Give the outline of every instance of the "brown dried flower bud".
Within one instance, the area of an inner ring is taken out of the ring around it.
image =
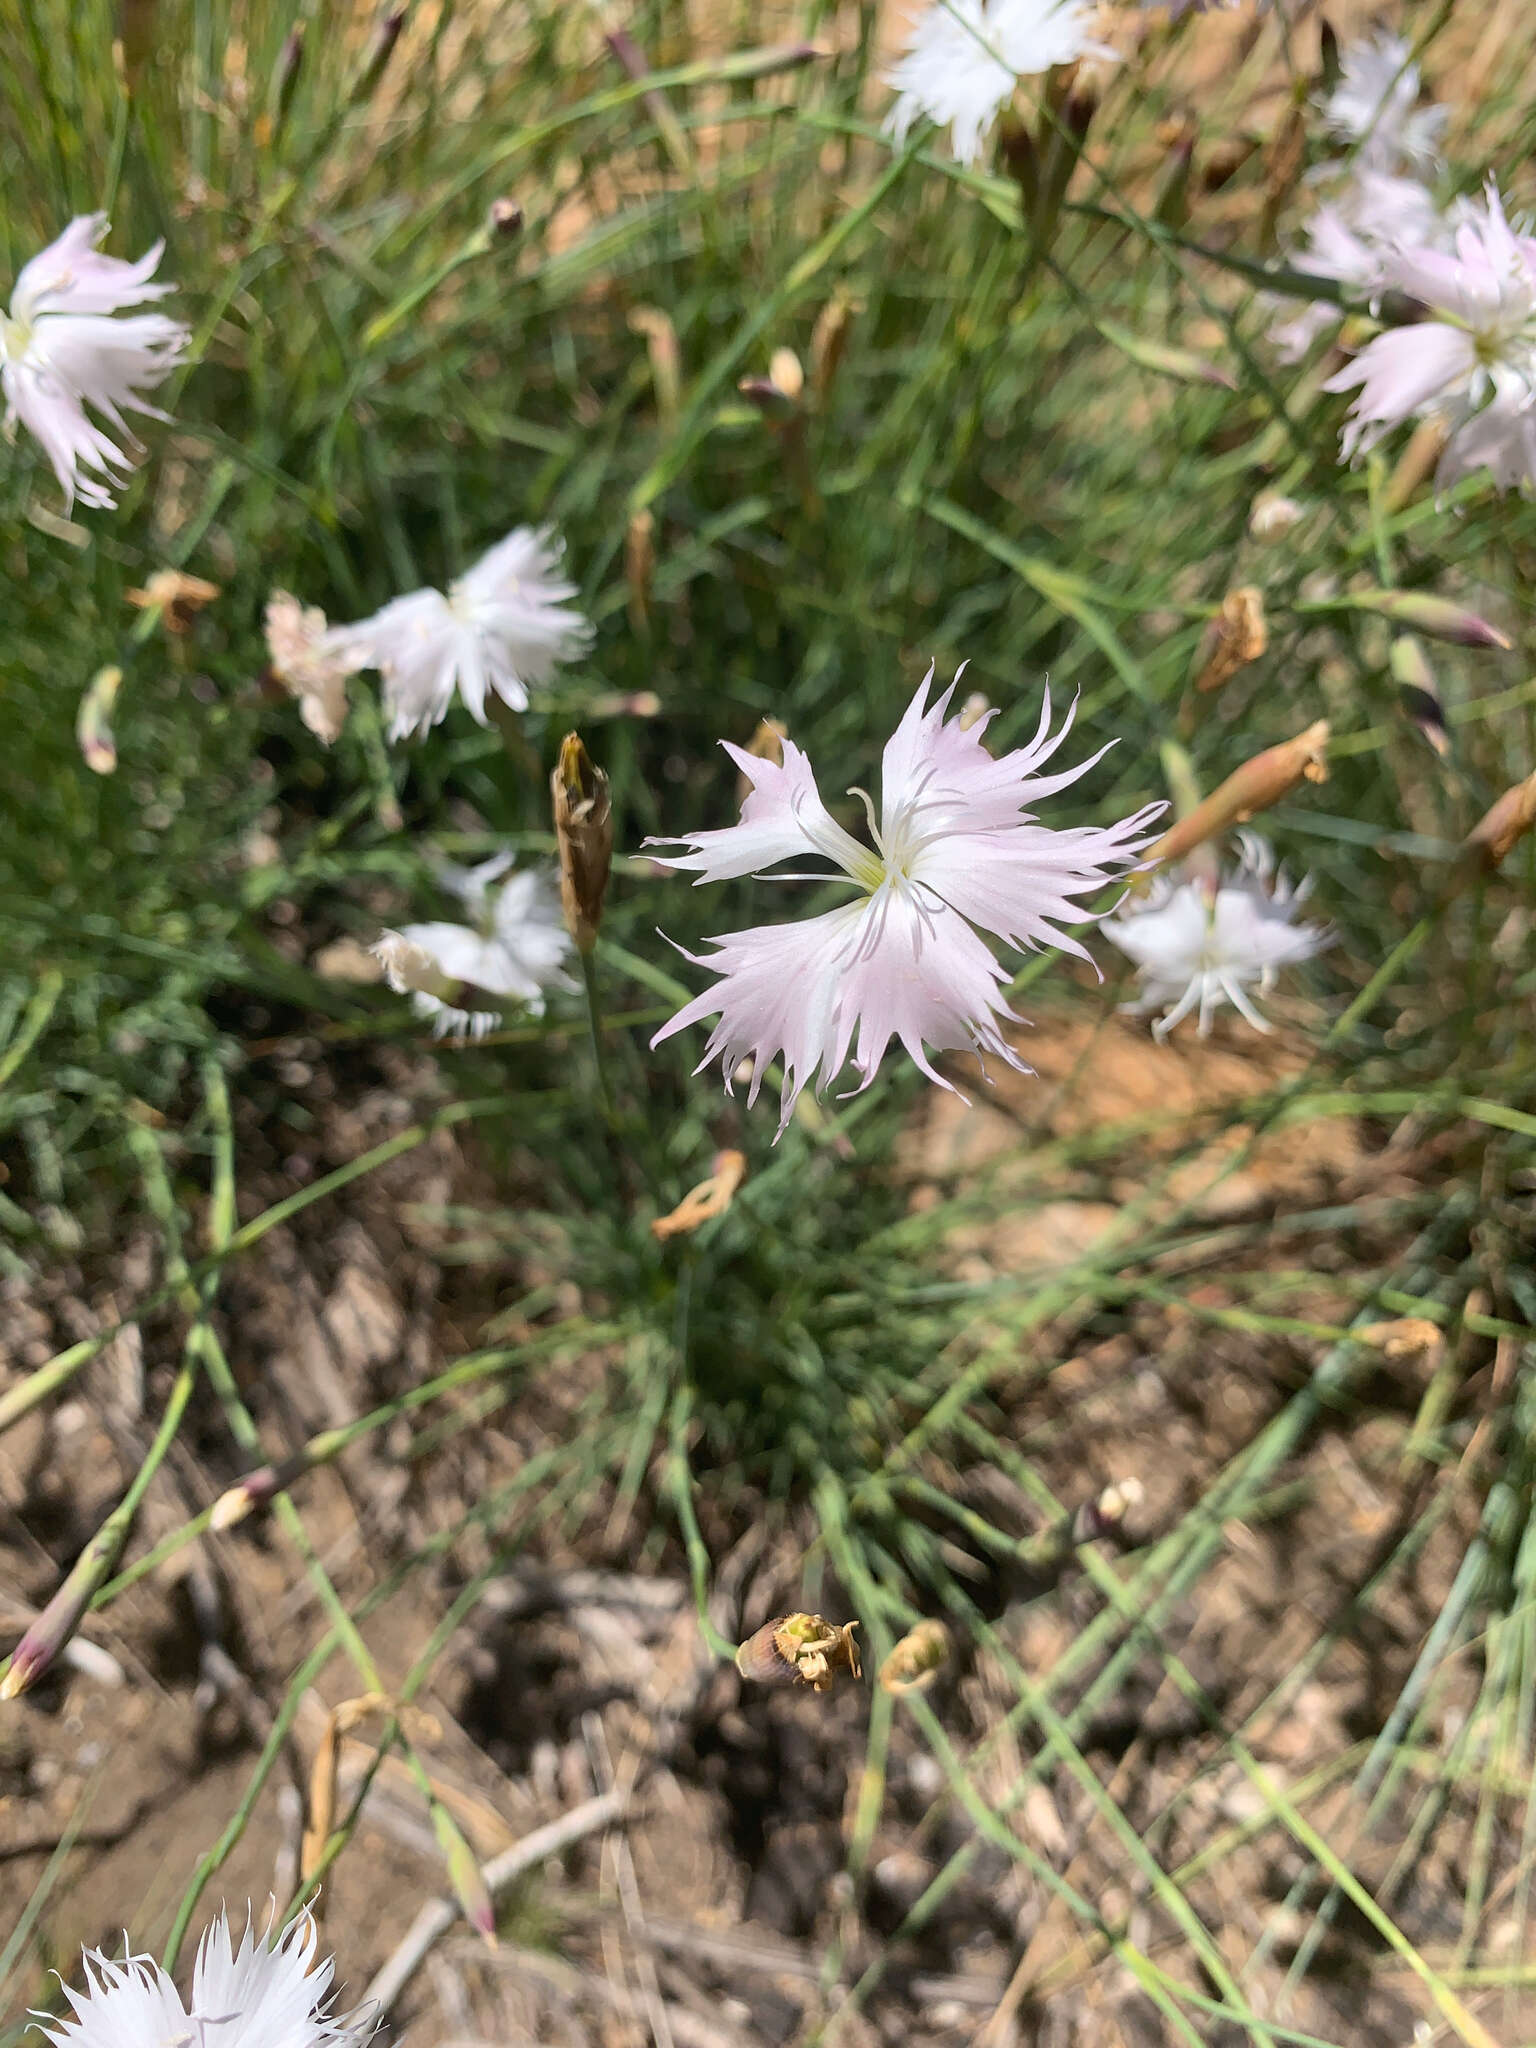
[[[818,314],[810,340],[811,388],[818,403],[825,402],[845,352],[854,315],[863,308],[861,304],[840,284]]]
[[[1490,871],[1498,866],[1518,841],[1536,826],[1536,773],[1504,792],[1463,842],[1463,865]]]
[[[948,1631],[940,1620],[929,1618],[920,1622],[896,1644],[880,1666],[878,1682],[886,1692],[899,1696],[926,1690],[935,1680],[949,1659],[951,1646]]]
[[[220,586],[176,569],[162,569],[152,572],[143,588],[130,588],[124,593],[127,601],[138,609],[157,612],[160,623],[172,634],[183,634],[189,629],[193,613],[220,597]]]
[[[1389,1363],[1399,1362],[1427,1353],[1437,1353],[1444,1345],[1444,1333],[1438,1325],[1424,1317],[1404,1317],[1370,1324],[1357,1329],[1352,1333],[1355,1339],[1380,1351]]]
[[[593,765],[577,733],[566,734],[551,781],[560,870],[562,906],[567,927],[578,950],[586,955],[595,946],[611,864],[613,832],[608,776]]]
[[[1202,650],[1202,665],[1193,685],[1197,692],[1209,692],[1221,687],[1243,668],[1261,656],[1268,648],[1268,634],[1261,591],[1253,586],[1242,586],[1229,591],[1222,601],[1220,612],[1208,628]]]
[[[1148,865],[1177,859],[1234,824],[1239,824],[1279,802],[1301,780],[1319,783],[1327,779],[1325,752],[1331,728],[1326,720],[1319,720],[1293,739],[1267,749],[1246,762],[1157,841],[1148,856]]]
[[[681,387],[680,349],[674,324],[664,310],[644,304],[632,309],[627,320],[631,331],[645,337],[659,421],[665,426],[675,418],[679,406]]]
[[[734,1658],[742,1677],[770,1685],[810,1685],[817,1693],[826,1690],[841,1669],[857,1680],[863,1672],[853,1634],[858,1622],[834,1625],[820,1616],[799,1612],[770,1620],[739,1646]]]
[[[742,1151],[726,1149],[716,1153],[711,1174],[688,1192],[671,1212],[652,1221],[649,1228],[658,1241],[694,1231],[704,1222],[725,1213],[747,1173],[748,1162]]]

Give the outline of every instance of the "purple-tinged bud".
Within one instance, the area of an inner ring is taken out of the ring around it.
[[[213,1531],[222,1531],[233,1527],[259,1508],[265,1507],[282,1488],[283,1480],[277,1468],[270,1464],[252,1472],[223,1493],[213,1506],[209,1526]]]
[[[1465,607],[1429,593],[1392,590],[1374,590],[1343,595],[1327,608],[1346,608],[1370,611],[1413,631],[1463,647],[1508,651],[1513,643],[1497,628]]]
[[[407,10],[404,6],[394,6],[381,17],[371,39],[353,96],[355,101],[371,97],[395,48],[405,23]]]
[[[505,242],[513,239],[521,233],[525,223],[524,209],[518,201],[505,194],[493,200],[488,208],[487,223],[492,240]]]
[[[295,23],[284,40],[279,56],[274,81],[274,99],[273,128],[274,134],[281,130],[290,108],[303,59],[305,35],[305,24],[301,21]]]
[[[51,1668],[66,1644],[74,1634],[93,1597],[110,1570],[122,1541],[110,1522],[93,1539],[37,1618],[31,1623],[15,1649],[0,1684],[0,1700],[11,1700],[26,1691]]]
[[[1404,713],[1418,728],[1427,742],[1442,759],[1449,755],[1452,744],[1436,679],[1418,641],[1408,635],[1399,635],[1393,641],[1390,656],[1390,669],[1399,689],[1399,702]]]

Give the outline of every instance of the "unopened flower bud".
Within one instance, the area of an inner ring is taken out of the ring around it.
[[[792,416],[796,404],[771,377],[752,376],[740,379],[737,386],[739,394],[771,424],[781,424]]]
[[[1253,538],[1262,542],[1276,541],[1291,531],[1305,517],[1305,508],[1295,499],[1273,491],[1266,491],[1258,494],[1253,501],[1248,518],[1248,531]]]
[[[250,1473],[219,1496],[211,1512],[209,1526],[212,1531],[224,1531],[237,1525],[253,1512],[269,1503],[280,1489],[282,1481],[277,1468],[269,1464]]]
[[[940,1620],[929,1618],[920,1622],[896,1644],[880,1666],[877,1680],[884,1691],[898,1696],[919,1692],[931,1686],[949,1659],[951,1646],[948,1631]]]
[[[629,717],[647,719],[656,717],[662,709],[662,698],[654,691],[647,690],[631,693],[607,693],[594,698],[589,707],[592,716],[599,719]]]
[[[1140,1481],[1132,1476],[1105,1487],[1096,1496],[1080,1505],[1073,1519],[1072,1539],[1075,1545],[1119,1535],[1129,1514],[1143,1499],[1143,1489]]]
[[[81,754],[88,768],[100,775],[112,774],[117,766],[118,757],[111,715],[116,695],[123,679],[121,667],[109,665],[98,670],[82,696],[77,714],[76,735]]]
[[[0,1682],[0,1700],[13,1699],[28,1689],[49,1670],[77,1629],[94,1596],[114,1564],[127,1531],[127,1523],[114,1516],[93,1538],[40,1614],[25,1631]]]
[[[448,1877],[466,1919],[493,1950],[497,1945],[495,1908],[483,1874],[471,1848],[451,1816],[439,1800],[433,1799],[431,1809],[434,1832],[443,1854]]]
[[[1429,593],[1394,590],[1371,590],[1347,594],[1336,601],[1339,606],[1373,612],[1409,629],[1449,643],[1471,648],[1510,650],[1511,642],[1501,631],[1469,609]]]
[[[769,377],[772,383],[792,403],[798,403],[804,388],[804,372],[797,353],[789,347],[780,347],[774,351],[770,359]]]
[[[608,776],[593,765],[577,733],[565,736],[551,781],[560,870],[562,907],[568,931],[580,952],[590,953],[595,946],[611,864],[613,829]]]
[[[1243,586],[1226,593],[1219,613],[1208,628],[1202,648],[1202,665],[1193,684],[1196,691],[1203,693],[1218,689],[1267,650],[1268,634],[1261,591],[1253,586]]]
[[[488,207],[487,222],[492,238],[499,241],[511,241],[522,232],[525,221],[524,209],[519,202],[508,196],[497,196]]]
[[[392,6],[380,18],[370,40],[353,96],[356,101],[371,97],[393,52],[405,22],[407,10],[404,6]]]
[[[776,1618],[764,1624],[738,1648],[734,1660],[743,1678],[770,1685],[810,1685],[817,1693],[828,1689],[838,1671],[845,1670],[856,1680],[863,1672],[853,1635],[857,1622],[835,1625],[816,1615],[801,1612]]]
[[[274,83],[275,89],[275,109],[273,119],[273,134],[280,132],[290,108],[303,58],[306,25],[300,21],[295,23],[284,40],[279,57]]]
[[[1155,340],[1107,319],[1096,319],[1098,330],[1111,345],[1141,367],[1189,383],[1201,383],[1235,391],[1238,385],[1230,372],[1201,355],[1189,349]]]
[[[1400,705],[1404,713],[1418,728],[1434,751],[1444,759],[1451,751],[1451,739],[1436,679],[1418,641],[1408,635],[1398,635],[1393,641],[1390,656],[1391,672],[1398,685]]]
[[[1267,749],[1246,762],[1157,841],[1147,857],[1147,865],[1178,859],[1231,825],[1244,823],[1257,813],[1275,805],[1301,780],[1317,783],[1327,780],[1326,748],[1331,728],[1326,720],[1319,720],[1293,739]]]

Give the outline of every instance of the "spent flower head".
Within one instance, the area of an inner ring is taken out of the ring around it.
[[[1265,840],[1244,832],[1237,866],[1216,879],[1214,889],[1201,878],[1156,877],[1145,895],[1103,926],[1104,934],[1136,963],[1140,988],[1138,999],[1126,1007],[1134,1013],[1164,1012],[1153,1024],[1154,1036],[1164,1037],[1189,1013],[1197,1011],[1199,1035],[1207,1036],[1215,1013],[1228,1002],[1261,1033],[1270,1028],[1250,999],[1249,990],[1268,991],[1280,967],[1309,958],[1331,942],[1327,927],[1293,921],[1311,889],[1310,876],[1293,887]]]
[[[1405,419],[1434,417],[1444,422],[1448,436],[1437,475],[1442,488],[1481,467],[1490,468],[1500,488],[1533,489],[1536,480],[1536,239],[1511,225],[1491,180],[1482,205],[1469,207],[1455,229],[1452,247],[1403,246],[1382,265],[1382,282],[1424,305],[1427,318],[1376,335],[1324,388],[1338,392],[1358,388],[1345,428],[1341,449],[1346,460],[1368,450]]]
[[[329,628],[321,608],[304,606],[287,591],[273,590],[264,613],[265,636],[272,674],[298,700],[300,715],[306,727],[328,746],[338,737],[347,716],[347,679],[363,665],[363,655]]]
[[[83,1955],[84,1990],[64,1986],[71,2013],[35,2022],[53,2048],[173,2048],[189,2043],[196,2048],[355,2048],[372,2029],[365,2018],[333,2016],[326,2001],[334,1968],[331,1958],[317,1959],[318,1934],[312,1914],[306,1909],[277,1937],[256,1938],[249,1923],[236,1949],[225,1913],[209,1927],[198,1949],[189,2002],[185,2006],[169,1975],[147,1954],[111,1959],[98,1950]]]
[[[123,417],[125,408],[164,418],[145,396],[181,359],[188,336],[186,328],[161,313],[141,313],[119,318],[124,309],[163,297],[173,286],[150,282],[164,248],[160,241],[134,263],[103,255],[97,246],[109,230],[106,214],[77,216],[56,240],[24,266],[16,280],[8,310],[0,319],[0,387],[5,397],[7,427],[19,419],[41,445],[71,506],[76,496],[91,507],[113,507],[115,490],[133,466],[131,454],[88,416],[87,406],[107,422],[135,452],[140,448]]]
[[[512,873],[492,896],[491,885],[507,873],[514,856],[508,852],[467,871],[449,867],[442,872],[443,884],[462,900],[476,921],[471,926],[442,921],[412,924],[384,933],[374,949],[391,986],[399,993],[410,993],[417,1013],[432,1020],[434,1035],[482,1037],[500,1021],[502,1005],[514,1001],[534,1015],[542,1015],[545,989],[574,987],[561,964],[571,948],[553,878],[536,868]]]
[[[906,51],[885,77],[898,96],[885,123],[900,145],[921,116],[950,129],[953,153],[965,165],[975,163],[993,122],[1011,98],[1020,79],[1089,56],[1113,60],[1116,52],[1092,39],[1093,0],[933,0],[911,29]]]
[[[336,630],[336,640],[362,665],[380,670],[391,739],[424,732],[443,719],[457,693],[478,723],[487,723],[487,697],[493,693],[517,712],[528,708],[528,686],[547,683],[560,663],[578,657],[591,643],[594,627],[570,602],[577,588],[557,573],[564,545],[550,530],[519,527],[494,546],[444,593],[427,587],[393,599],[369,618]]]
[[[982,743],[992,711],[967,726],[947,715],[954,684],[929,705],[932,668],[883,753],[881,810],[860,790],[874,845],[865,845],[836,822],[821,801],[810,759],[789,739],[782,741],[782,762],[725,745],[750,787],[737,826],[686,835],[667,865],[696,872],[699,884],[753,875],[789,858],[820,857],[856,888],[855,900],[815,917],[716,936],[710,956],[684,955],[720,977],[657,1032],[654,1044],[710,1016],[717,1017],[699,1067],[720,1061],[728,1089],[739,1061],[752,1060],[749,1102],[755,1100],[770,1062],[783,1061],[781,1132],[802,1089],[818,1091],[852,1061],[860,1090],[871,1083],[894,1036],[930,1080],[951,1087],[931,1064],[927,1048],[988,1053],[1026,1072],[1000,1027],[1018,1020],[1001,995],[1009,979],[980,933],[1022,950],[1053,946],[1089,958],[1059,924],[1087,921],[1079,902],[1135,861],[1160,804],[1109,826],[1053,830],[1035,821],[1034,805],[1076,781],[1108,751],[1062,772],[1039,772],[1067,735],[1071,716],[1051,735],[1049,692],[1031,742],[994,760]],[[802,873],[780,879],[825,880]]]

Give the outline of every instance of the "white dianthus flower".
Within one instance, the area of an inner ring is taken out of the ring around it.
[[[20,419],[41,445],[71,506],[76,496],[91,507],[112,508],[115,488],[132,467],[132,457],[87,415],[87,406],[109,423],[132,448],[139,447],[123,417],[124,408],[163,418],[144,396],[180,361],[188,337],[186,327],[157,312],[118,318],[124,308],[162,297],[174,287],[150,282],[164,248],[158,242],[135,263],[105,256],[96,248],[109,229],[106,214],[78,216],[51,245],[25,265],[16,280],[8,310],[0,319],[0,389],[5,397],[7,426]]]
[[[444,593],[429,587],[396,598],[366,620],[334,629],[333,639],[364,665],[380,670],[391,739],[422,733],[443,719],[456,691],[475,720],[485,725],[487,695],[492,692],[518,712],[528,708],[528,686],[547,683],[558,665],[583,653],[591,642],[594,627],[568,603],[577,587],[557,574],[564,545],[548,530],[519,527],[494,546]]]
[[[1248,991],[1268,992],[1280,967],[1310,958],[1331,942],[1331,933],[1323,925],[1294,923],[1295,914],[1310,892],[1310,876],[1293,887],[1263,839],[1243,833],[1237,869],[1220,877],[1213,892],[1202,880],[1158,876],[1142,899],[1102,925],[1104,934],[1136,963],[1141,992],[1128,1009],[1137,1014],[1163,1010],[1152,1026],[1155,1037],[1164,1037],[1187,1015],[1197,1010],[1199,1035],[1207,1036],[1217,1009],[1229,1002],[1257,1031],[1270,1029],[1250,999]]]
[[[446,869],[443,884],[462,899],[476,921],[471,926],[436,920],[385,932],[373,949],[397,993],[410,993],[417,1013],[432,1020],[434,1035],[482,1037],[501,1020],[501,1003],[516,1002],[535,1016],[543,1013],[545,988],[576,986],[560,965],[571,947],[554,884],[548,874],[532,868],[510,875],[492,900],[489,886],[507,872],[514,855],[502,854],[472,870]]]
[[[327,2010],[326,1999],[334,1968],[331,1958],[316,1962],[317,1934],[313,1916],[306,1909],[275,1939],[257,1940],[248,1924],[237,1951],[224,1914],[206,1931],[197,1953],[190,2002],[185,2007],[170,1976],[148,1955],[129,1955],[116,1961],[95,1950],[84,1955],[85,1990],[64,1987],[71,2015],[37,2021],[38,2030],[57,2048],[177,2048],[188,2042],[199,2048],[355,2048],[372,2029],[355,2015],[338,2019]]]
[[[1437,165],[1448,111],[1440,106],[1417,108],[1421,74],[1411,59],[1411,44],[1386,29],[1351,43],[1342,50],[1338,82],[1321,106],[1326,127],[1337,140],[1356,146],[1356,163],[1389,173],[1397,172],[1404,162],[1424,171]]]
[[[993,121],[1008,101],[1020,79],[1090,55],[1113,60],[1116,52],[1094,41],[1088,32],[1095,9],[1092,0],[933,0],[911,30],[906,52],[885,77],[898,96],[886,124],[900,145],[920,116],[950,128],[953,153],[963,164],[975,163]]]

